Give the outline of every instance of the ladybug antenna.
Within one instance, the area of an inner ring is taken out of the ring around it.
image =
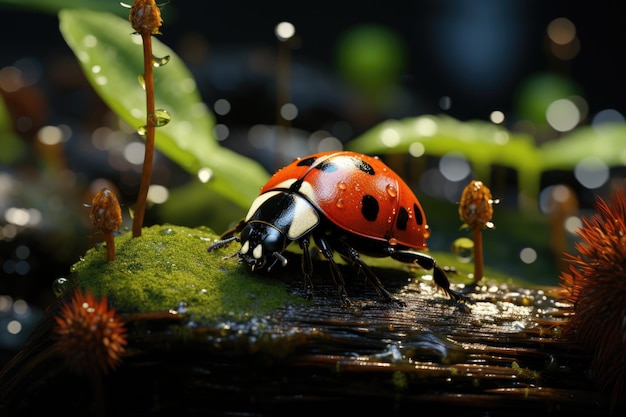
[[[224,247],[228,245],[234,241],[240,242],[240,238],[237,236],[232,236],[222,240],[217,240],[211,245],[207,248],[207,252],[210,252],[216,249]]]
[[[240,253],[239,249],[238,251],[237,251],[230,255],[226,256],[223,257],[222,260],[227,260],[235,257],[239,255]]]
[[[275,259],[273,263],[269,266],[267,270],[270,271],[271,269],[276,263],[280,261],[281,265],[284,267],[286,266],[288,262],[287,258],[280,253],[278,252],[274,252],[272,255]]]

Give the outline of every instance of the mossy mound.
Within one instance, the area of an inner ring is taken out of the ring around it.
[[[224,317],[237,318],[266,313],[290,303],[301,303],[305,301],[302,297],[290,294],[284,281],[254,274],[234,259],[222,259],[225,255],[236,251],[234,247],[208,253],[207,248],[218,236],[209,228],[190,228],[166,224],[144,228],[140,237],[133,238],[129,232],[115,237],[116,260],[107,263],[106,251],[101,248],[89,249],[80,261],[73,265],[70,282],[83,289],[88,289],[98,297],[106,295],[115,308],[123,312],[148,312],[173,310],[189,313],[195,322],[212,322]]]

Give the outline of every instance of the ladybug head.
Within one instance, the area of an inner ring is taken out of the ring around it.
[[[240,237],[242,246],[238,253],[241,259],[250,266],[252,270],[262,269],[269,263],[268,270],[279,260],[283,266],[287,264],[287,259],[281,254],[289,242],[285,234],[270,224],[262,222],[252,221],[247,224],[242,231]]]

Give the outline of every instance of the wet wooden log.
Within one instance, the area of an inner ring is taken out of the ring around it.
[[[610,415],[608,401],[587,376],[590,356],[559,336],[561,328],[572,308],[560,298],[558,288],[523,288],[494,284],[471,289],[455,288],[469,293],[476,303],[468,306],[453,304],[428,281],[407,279],[405,274],[386,272],[386,287],[405,302],[405,306],[383,304],[367,283],[350,279],[348,291],[353,295],[353,307],[340,306],[334,286],[328,282],[317,282],[314,304],[290,305],[269,315],[235,320],[225,319],[211,325],[199,324],[183,312],[123,312],[129,330],[127,351],[122,366],[97,380],[69,373],[64,359],[52,350],[52,318],[63,298],[52,306],[25,348],[3,368],[1,375],[0,415],[23,416],[55,412],[71,415],[150,416],[171,415],[287,416],[332,413],[347,409],[352,414],[414,415],[429,410],[445,415],[482,416],[567,416]],[[299,279],[288,284],[292,292],[302,291]]]

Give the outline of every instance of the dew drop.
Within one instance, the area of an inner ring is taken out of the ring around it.
[[[63,277],[59,277],[54,281],[52,285],[53,289],[53,292],[56,297],[60,296],[69,286],[69,281],[67,278]]]
[[[346,182],[342,181],[341,181],[337,183],[337,188],[340,190],[346,190],[347,188],[348,187]]]
[[[147,128],[144,124],[144,126],[140,126],[137,131],[137,132],[140,136],[145,137],[147,132]]]
[[[145,80],[143,74],[139,74],[138,77],[138,81],[140,86],[145,90],[146,84],[145,85]]]
[[[187,313],[187,304],[185,301],[181,301],[178,303],[178,307],[176,310],[179,314],[183,314]]]
[[[393,246],[398,244],[398,242],[396,238],[390,238],[388,241],[389,244]]]
[[[161,127],[168,124],[171,120],[171,116],[168,111],[167,111],[163,109],[157,109],[154,114],[156,118],[156,123],[155,127]]]
[[[339,198],[336,202],[336,207],[339,208],[343,208],[344,206],[344,202],[342,198]]]
[[[452,245],[452,250],[456,255],[459,261],[466,263],[470,262],[473,258],[474,254],[474,243],[471,239],[464,237],[455,240]]]
[[[173,228],[168,227],[159,231],[159,234],[162,235],[173,235],[177,233],[172,229]]]
[[[394,198],[397,196],[397,190],[395,186],[391,184],[389,184],[386,186],[386,190],[389,195],[390,196]]]
[[[159,57],[153,56],[152,59],[152,63],[153,67],[158,68],[156,67],[161,67],[167,64],[170,61],[170,57],[171,56],[167,55],[163,57]]]

